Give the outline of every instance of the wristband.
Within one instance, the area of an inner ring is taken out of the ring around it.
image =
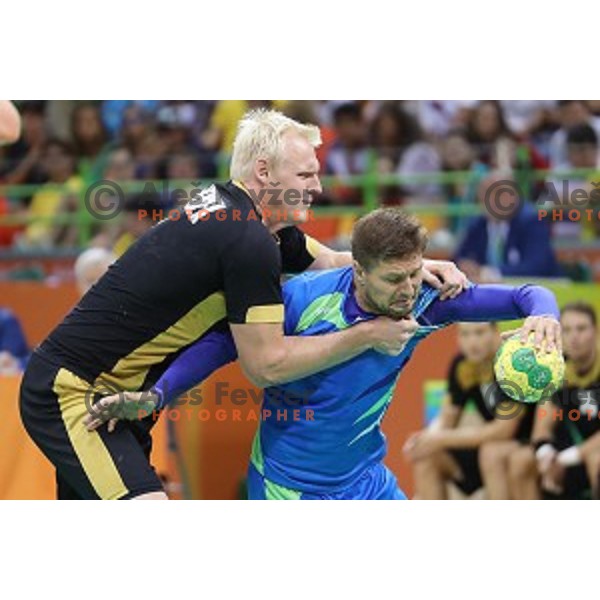
[[[538,462],[543,460],[550,456],[556,455],[556,449],[551,443],[546,443],[537,450],[535,455]]]
[[[572,446],[560,452],[557,459],[560,464],[566,467],[574,466],[580,464],[582,460],[581,452],[577,446]]]

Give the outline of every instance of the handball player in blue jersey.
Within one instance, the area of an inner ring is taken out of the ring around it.
[[[427,233],[418,220],[397,209],[379,209],[362,218],[355,227],[352,245],[354,263],[350,267],[300,275],[287,282],[284,287],[285,335],[315,336],[345,329],[363,321],[385,315],[404,324],[407,341],[403,349],[394,356],[369,350],[343,363],[306,377],[265,389],[260,424],[254,441],[248,475],[248,489],[250,499],[405,499],[395,477],[383,464],[387,446],[380,424],[389,406],[397,380],[419,342],[444,326],[457,322],[526,319],[522,332],[523,340],[534,331],[536,345],[551,350],[560,345],[559,311],[553,293],[539,286],[473,285],[456,298],[440,302],[438,291],[422,281],[423,253],[427,243]],[[228,333],[205,337],[181,355],[162,376],[155,387],[160,408],[205,378],[218,367],[235,359],[235,347]],[[136,402],[140,395],[132,394],[127,399]]]

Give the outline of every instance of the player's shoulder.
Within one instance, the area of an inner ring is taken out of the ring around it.
[[[284,289],[293,290],[300,287],[309,287],[315,295],[321,292],[325,293],[346,290],[351,282],[353,273],[351,265],[343,268],[306,271],[289,279],[284,285]]]
[[[236,210],[246,212],[256,209],[250,197],[242,190],[230,181],[225,183],[214,183],[204,188],[196,190],[186,205],[185,210],[190,221],[194,215],[199,219],[204,218],[218,211],[229,211]]]
[[[347,296],[351,292],[352,276],[352,267],[343,267],[338,269],[307,271],[293,277],[283,284],[283,292],[286,306],[291,308],[296,306],[309,304],[317,299],[338,294],[340,299]]]

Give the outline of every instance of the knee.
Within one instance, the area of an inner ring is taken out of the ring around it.
[[[504,454],[500,450],[498,444],[491,442],[481,445],[479,452],[479,462],[480,470],[486,472],[496,470],[503,466],[504,460]]]
[[[521,479],[529,477],[537,473],[537,464],[533,448],[527,447],[523,447],[513,452],[509,457],[509,474],[512,479]]]
[[[440,473],[440,468],[439,461],[435,454],[427,457],[413,462],[412,464],[414,472],[416,478],[429,476]]]

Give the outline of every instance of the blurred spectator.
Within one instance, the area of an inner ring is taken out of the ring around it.
[[[24,370],[29,357],[29,349],[19,321],[9,310],[0,308],[0,375],[9,375],[18,373]]]
[[[572,167],[569,158],[567,144],[567,132],[574,127],[581,125],[590,125],[595,131],[598,137],[600,134],[600,118],[594,116],[585,102],[580,100],[563,100],[558,102],[558,119],[560,128],[554,133],[550,141],[550,166],[554,169],[568,169]]]
[[[108,133],[103,124],[99,106],[91,103],[84,103],[76,105],[71,118],[71,136],[78,161],[77,170],[85,179],[97,180],[103,168],[102,161],[102,154],[106,147],[108,140]]]
[[[405,446],[406,455],[413,465],[417,499],[447,499],[447,484],[454,483],[464,494],[471,495],[484,485],[480,468],[486,468],[486,490],[491,498],[508,497],[508,480],[496,477],[490,463],[506,461],[510,452],[519,446],[520,441],[527,441],[531,432],[534,410],[521,411],[515,418],[502,418],[506,411],[511,411],[515,404],[503,396],[494,380],[493,369],[494,355],[502,343],[495,323],[461,323],[458,327],[458,341],[461,354],[455,358],[451,365],[448,379],[449,401],[444,404],[438,418],[426,429],[411,436]],[[478,415],[477,423],[467,425],[459,423],[469,401],[473,402]],[[483,453],[484,444],[494,442],[495,451],[492,456]]]
[[[166,178],[171,181],[185,181],[189,183],[196,180],[201,176],[199,166],[199,159],[197,153],[189,149],[171,155],[168,157],[166,165]]]
[[[548,128],[551,122],[551,113],[553,112],[556,102],[549,100],[501,100],[500,104],[508,129],[516,136],[522,139],[527,139],[540,130]]]
[[[102,277],[109,267],[116,259],[113,253],[104,248],[97,247],[87,249],[78,256],[74,266],[74,271],[77,287],[81,297]]]
[[[510,478],[514,497],[520,499],[536,499],[542,497],[570,499],[593,498],[600,499],[600,422],[598,415],[600,384],[600,353],[598,349],[597,320],[594,308],[585,302],[576,302],[565,306],[562,310],[561,319],[564,350],[567,357],[564,388],[553,395],[552,399],[538,404],[532,439],[533,446],[520,448],[510,456]]]
[[[456,179],[447,183],[443,186],[443,193],[450,206],[466,205],[475,205],[477,201],[477,186],[488,171],[487,167],[478,161],[475,150],[469,141],[465,129],[456,129],[449,132],[447,136],[440,144],[442,165],[442,170],[447,173],[456,175]],[[462,234],[469,220],[468,216],[457,215],[449,217],[448,224],[451,231],[457,234]]]
[[[477,153],[478,160],[491,167],[507,168],[511,164],[499,164],[506,161],[497,154],[501,153],[506,142],[512,138],[511,133],[506,124],[500,103],[492,100],[487,100],[479,103],[470,115],[467,129],[469,138]]]
[[[336,107],[334,114],[334,123],[336,138],[328,153],[324,170],[327,175],[333,175],[341,178],[364,173],[368,168],[367,130],[360,106],[356,103],[347,103]],[[362,195],[360,189],[348,186],[340,185],[333,190],[336,204],[360,204]]]
[[[108,152],[103,175],[103,179],[121,183],[132,182],[135,178],[135,163],[131,152],[125,147],[114,147]]]
[[[375,117],[371,127],[372,145],[376,154],[378,172],[382,174],[392,174],[396,173],[401,177],[436,172],[440,170],[440,160],[435,148],[424,140],[417,121],[396,103],[389,102],[383,104]],[[383,203],[397,203],[407,196],[416,197],[421,200],[435,196],[439,194],[439,185],[426,185],[408,181],[399,186],[387,186],[382,190]]]
[[[566,133],[566,140],[567,156],[570,168],[594,170],[591,175],[579,177],[575,176],[561,177],[559,172],[549,180],[538,203],[539,207],[545,209],[548,213],[552,228],[554,238],[577,240],[593,240],[598,232],[598,202],[592,202],[596,194],[591,194],[594,189],[593,182],[598,180],[599,159],[598,154],[598,135],[592,126],[585,124],[572,127]],[[582,216],[579,220],[565,218],[564,214],[574,211]],[[552,218],[553,211],[563,209],[563,219],[556,219]],[[596,210],[596,218],[590,220],[585,211],[590,208]]]
[[[36,101],[23,103],[19,107],[21,115],[22,135],[17,142],[3,149],[3,163],[0,167],[0,177],[8,184],[36,184],[44,182],[44,177],[40,162],[47,137],[44,115],[44,102]]]
[[[119,257],[126,252],[127,249],[154,225],[163,218],[164,204],[158,194],[142,192],[129,197],[125,202],[123,214],[123,221],[120,228],[119,235],[115,242],[112,250],[115,256]]]
[[[512,175],[508,173],[494,172],[484,179],[478,188],[478,199],[484,206],[485,214],[474,219],[468,228],[454,258],[462,270],[474,281],[499,281],[503,276],[522,277],[556,277],[560,275],[557,261],[551,244],[549,224],[539,220],[538,213],[524,199],[516,199],[508,189],[515,185]]]
[[[45,147],[42,164],[49,181],[35,193],[29,206],[28,215],[33,221],[28,224],[19,242],[22,246],[33,247],[50,247],[54,245],[72,245],[76,240],[77,227],[72,224],[59,224],[52,220],[60,215],[76,212],[78,208],[78,199],[83,183],[81,178],[74,173],[75,158],[72,148],[65,142],[55,139],[48,142]]]
[[[137,110],[145,114],[150,114],[154,113],[161,102],[154,100],[108,100],[102,102],[101,112],[104,125],[108,132],[115,138],[124,126],[126,112],[132,107]]]
[[[420,125],[426,134],[434,138],[441,138],[447,135],[450,130],[467,125],[471,111],[476,105],[478,101],[438,100],[423,100],[417,102],[416,114]]]
[[[155,132],[155,126],[153,115],[142,105],[136,103],[128,106],[122,116],[122,127],[120,133],[120,144],[127,149],[133,159],[134,170],[129,180],[139,177],[151,177],[155,175],[156,165],[166,150],[166,142],[162,139],[160,152],[153,152],[151,146]]]

